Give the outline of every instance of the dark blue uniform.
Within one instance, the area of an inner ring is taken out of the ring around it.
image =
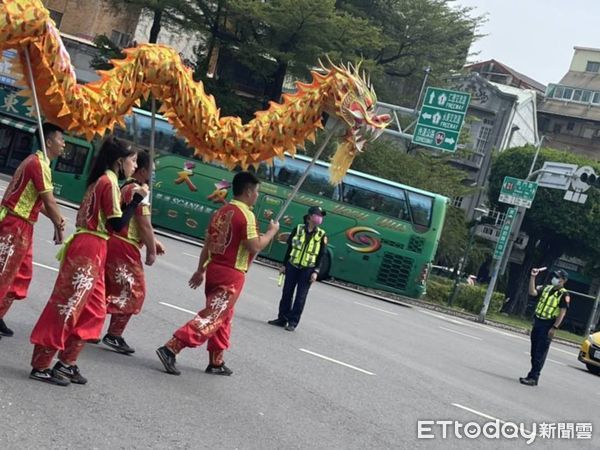
[[[312,245],[311,241],[317,239],[321,240],[318,254],[308,262],[304,261],[307,266],[303,265],[303,261],[293,263],[290,258],[294,245],[294,241],[296,238],[298,227],[293,230],[287,240],[288,247],[284,258],[285,270],[285,280],[282,295],[279,306],[278,319],[268,322],[274,325],[285,326],[289,331],[293,331],[298,324],[300,320],[311,284],[310,280],[313,273],[318,273],[322,258],[326,251],[326,246],[327,240],[323,230],[317,227],[312,232],[308,230],[308,226],[305,223],[303,231],[305,235],[302,251],[303,252]],[[294,300],[294,290],[296,295]]]

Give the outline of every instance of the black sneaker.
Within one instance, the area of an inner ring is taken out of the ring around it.
[[[165,346],[163,346],[155,350],[164,367],[167,373],[175,375],[180,375],[181,372],[176,368],[176,358],[174,353]]]
[[[217,366],[210,364],[206,368],[205,372],[209,374],[220,375],[229,376],[233,374],[233,371],[223,364]]]
[[[0,319],[0,334],[5,336],[10,337],[14,335],[14,331],[7,327],[3,319]]]
[[[285,327],[287,323],[287,321],[283,319],[278,319],[280,318],[268,321],[268,324],[280,327]]]
[[[538,382],[538,380],[532,378],[524,377],[526,378],[520,377],[522,378],[519,378],[520,383],[525,385],[532,386],[537,386]]]
[[[87,383],[87,379],[81,375],[80,371],[77,365],[71,365],[71,366],[63,364],[60,360],[54,366],[53,370],[56,374],[65,378],[66,380],[71,382],[71,383],[83,385]]]
[[[56,385],[61,386],[68,386],[71,382],[59,375],[55,374],[54,369],[49,369],[42,370],[32,369],[29,378],[47,383]]]
[[[109,334],[106,334],[102,340],[103,343],[118,352],[124,354],[133,354],[135,351],[135,349],[129,346],[126,342],[123,337]]]
[[[288,324],[285,326],[285,330],[292,332],[295,331],[296,327],[297,326],[292,324]]]

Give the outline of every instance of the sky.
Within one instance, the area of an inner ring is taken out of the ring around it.
[[[473,15],[487,14],[488,21],[480,28],[480,34],[486,35],[475,42],[471,49],[471,53],[479,53],[468,58],[471,62],[495,59],[544,84],[557,83],[568,70],[573,53],[573,46],[600,48],[600,0],[455,0],[456,5],[474,7]]]

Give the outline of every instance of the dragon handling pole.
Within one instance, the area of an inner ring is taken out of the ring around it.
[[[294,198],[297,194],[300,188],[307,177],[309,172],[315,164],[324,150],[330,140],[336,132],[338,127],[336,122],[332,128],[327,132],[326,137],[302,175],[294,187],[291,193],[282,207],[279,211],[275,219],[274,218],[275,222],[281,221],[280,220]]]

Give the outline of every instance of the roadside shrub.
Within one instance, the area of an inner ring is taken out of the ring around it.
[[[458,291],[452,306],[458,307],[478,315],[483,305],[483,301],[487,289],[487,285],[478,285],[472,286],[465,283],[460,283],[458,287]],[[447,304],[450,293],[452,289],[453,281],[442,277],[432,276],[428,280],[425,300],[443,305]],[[494,292],[489,306],[488,313],[492,313],[499,312],[502,307],[505,300],[505,295],[499,292]]]

